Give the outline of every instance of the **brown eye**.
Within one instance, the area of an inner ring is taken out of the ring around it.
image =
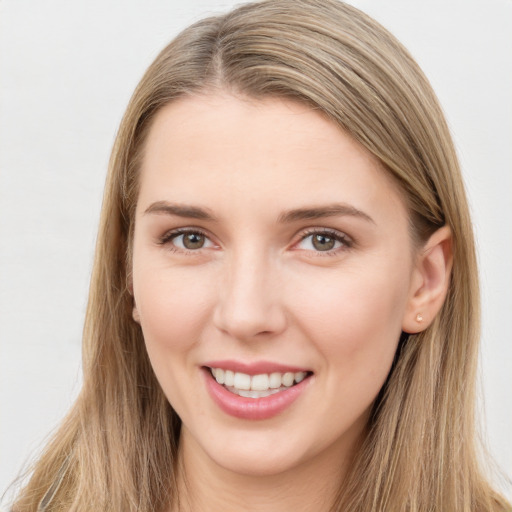
[[[336,240],[332,237],[321,233],[312,235],[312,244],[315,249],[319,251],[325,251],[333,249],[335,246]]]
[[[189,250],[193,250],[202,248],[205,244],[205,238],[204,234],[191,232],[192,233],[187,233],[180,235],[182,238],[182,243],[184,247]],[[179,238],[181,237],[176,237]]]
[[[339,250],[347,249],[352,247],[352,241],[348,236],[341,232],[326,229],[312,232],[303,236],[302,240],[296,245],[296,248],[309,251],[316,253],[337,254]]]
[[[199,252],[203,249],[213,249],[217,247],[208,236],[206,233],[191,227],[173,230],[164,234],[158,241],[160,245],[167,247],[172,250],[186,254],[187,252]]]

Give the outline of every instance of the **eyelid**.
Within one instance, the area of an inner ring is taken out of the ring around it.
[[[167,231],[162,235],[158,237],[157,241],[158,245],[164,246],[171,243],[173,239],[185,234],[195,233],[199,234],[203,236],[210,241],[213,246],[219,246],[213,240],[211,235],[208,232],[201,228],[193,226],[188,226],[179,228],[171,229]],[[202,248],[194,250],[189,250],[173,246],[173,250],[184,252],[199,252]]]
[[[316,256],[320,256],[335,255],[341,251],[345,251],[353,247],[355,243],[352,237],[341,231],[332,228],[320,227],[312,227],[314,228],[309,228],[303,231],[299,234],[299,240],[293,244],[293,249],[297,250],[301,250],[313,253]],[[324,251],[318,251],[298,248],[297,246],[307,238],[316,234],[321,234],[330,236],[343,245],[340,247]]]
[[[292,244],[292,249],[299,250],[312,253],[319,256],[326,255],[332,255],[345,250],[352,248],[355,243],[352,237],[341,231],[332,228],[322,227],[312,227],[301,231],[297,236],[300,238]],[[164,246],[170,243],[173,239],[185,234],[196,233],[203,235],[214,247],[220,247],[208,232],[202,228],[194,226],[188,226],[168,230],[162,235],[158,237],[157,241],[158,245]],[[324,251],[301,249],[296,247],[302,242],[309,237],[316,234],[326,235],[333,238],[343,246]],[[203,249],[207,249],[212,247],[207,247],[191,250],[184,249],[173,245],[172,250],[183,252],[198,253]]]

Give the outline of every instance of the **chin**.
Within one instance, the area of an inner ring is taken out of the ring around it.
[[[270,477],[285,473],[290,470],[295,469],[302,465],[302,457],[297,453],[282,453],[275,450],[268,450],[262,451],[256,447],[252,448],[247,447],[244,449],[234,447],[224,450],[220,453],[213,453],[209,456],[217,465],[225,470],[242,476],[259,477]]]

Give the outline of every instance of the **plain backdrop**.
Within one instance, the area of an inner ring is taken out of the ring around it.
[[[107,164],[116,129],[135,85],[158,52],[179,30],[208,14],[225,11],[238,2],[197,0],[0,0],[0,495],[29,458],[35,454],[71,404],[80,387],[80,342],[94,243]],[[462,164],[477,235],[482,284],[483,320],[481,375],[483,429],[494,457],[508,476],[512,476],[512,340],[510,325],[512,311],[512,0],[351,0],[352,4],[376,18],[405,44],[430,78],[446,113]]]

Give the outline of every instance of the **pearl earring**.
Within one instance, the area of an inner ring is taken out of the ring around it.
[[[419,312],[416,316],[416,321],[419,323],[423,322],[423,317]]]

